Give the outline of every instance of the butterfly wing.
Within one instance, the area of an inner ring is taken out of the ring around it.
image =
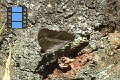
[[[74,35],[69,33],[65,31],[58,31],[60,32],[56,31],[55,31],[47,29],[41,29],[38,34],[38,38],[39,44],[44,51],[46,51],[53,48],[56,49],[61,47],[58,47],[58,45],[68,42],[74,40],[75,36]]]

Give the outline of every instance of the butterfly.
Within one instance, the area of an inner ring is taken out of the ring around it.
[[[68,51],[70,49],[70,45],[67,45],[75,39],[75,35],[67,32],[68,31],[57,31],[51,30],[44,28],[42,30],[41,28],[38,34],[38,40],[39,44],[41,47],[45,52],[43,55],[43,57],[41,61],[39,63],[36,69],[35,68],[35,72],[38,72],[44,69],[45,66],[49,65],[49,64],[54,62],[58,59],[63,56],[64,52]]]
[[[44,28],[45,29],[41,29],[38,34],[38,40],[39,44],[44,51],[46,52],[50,52],[51,50],[51,52],[55,51],[63,46],[65,46],[65,44],[69,43],[69,42],[74,40],[75,39],[75,35],[67,32],[68,31],[57,31],[51,30]]]

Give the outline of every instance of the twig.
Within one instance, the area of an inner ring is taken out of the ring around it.
[[[0,36],[1,34],[2,33],[4,28],[5,28],[6,20],[5,22],[0,29]]]
[[[6,63],[5,74],[3,78],[3,80],[10,80],[10,67],[11,55],[11,44],[9,42],[9,55]]]

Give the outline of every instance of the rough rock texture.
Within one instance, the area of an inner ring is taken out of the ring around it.
[[[15,0],[9,0],[5,1],[1,0],[0,3],[2,3],[3,8],[7,7],[5,6],[20,5],[25,5],[28,9],[28,28],[24,29],[6,29],[6,31],[4,34],[4,38],[0,45],[0,55],[3,55],[3,57],[0,57],[0,62],[3,64],[0,64],[1,70],[5,69],[4,68],[3,63],[4,65],[6,57],[4,57],[8,55],[8,41],[12,43],[12,54],[11,75],[11,79],[14,80],[39,80],[45,78],[52,80],[60,79],[62,80],[69,79],[90,80],[119,80],[120,78],[120,68],[119,70],[120,64],[120,35],[120,0],[33,0],[19,0],[13,1]],[[57,61],[47,66],[42,66],[46,68],[42,72],[38,73],[34,73],[35,70],[41,60],[42,60],[41,49],[38,42],[38,36],[37,36],[40,28],[47,28],[51,30],[55,30],[58,31],[62,30],[65,31],[70,32],[76,35],[76,37],[73,43],[76,49],[72,53],[77,54],[77,56],[73,55],[70,57],[76,60],[69,64],[72,67],[69,69],[61,70],[58,66],[58,65]],[[81,42],[87,42],[87,43],[80,45]],[[0,73],[0,78],[2,78],[1,76],[4,74]],[[52,65],[53,69],[52,71],[51,67]],[[68,74],[70,75],[68,78]]]

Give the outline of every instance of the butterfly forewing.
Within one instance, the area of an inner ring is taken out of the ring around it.
[[[58,45],[63,44],[70,41],[74,40],[75,36],[74,35],[69,33],[65,31],[55,31],[47,29],[41,29],[38,34],[38,38],[39,44],[44,51],[48,51],[50,50],[48,49],[53,50],[61,47]],[[63,45],[61,46],[66,46],[64,45]]]

